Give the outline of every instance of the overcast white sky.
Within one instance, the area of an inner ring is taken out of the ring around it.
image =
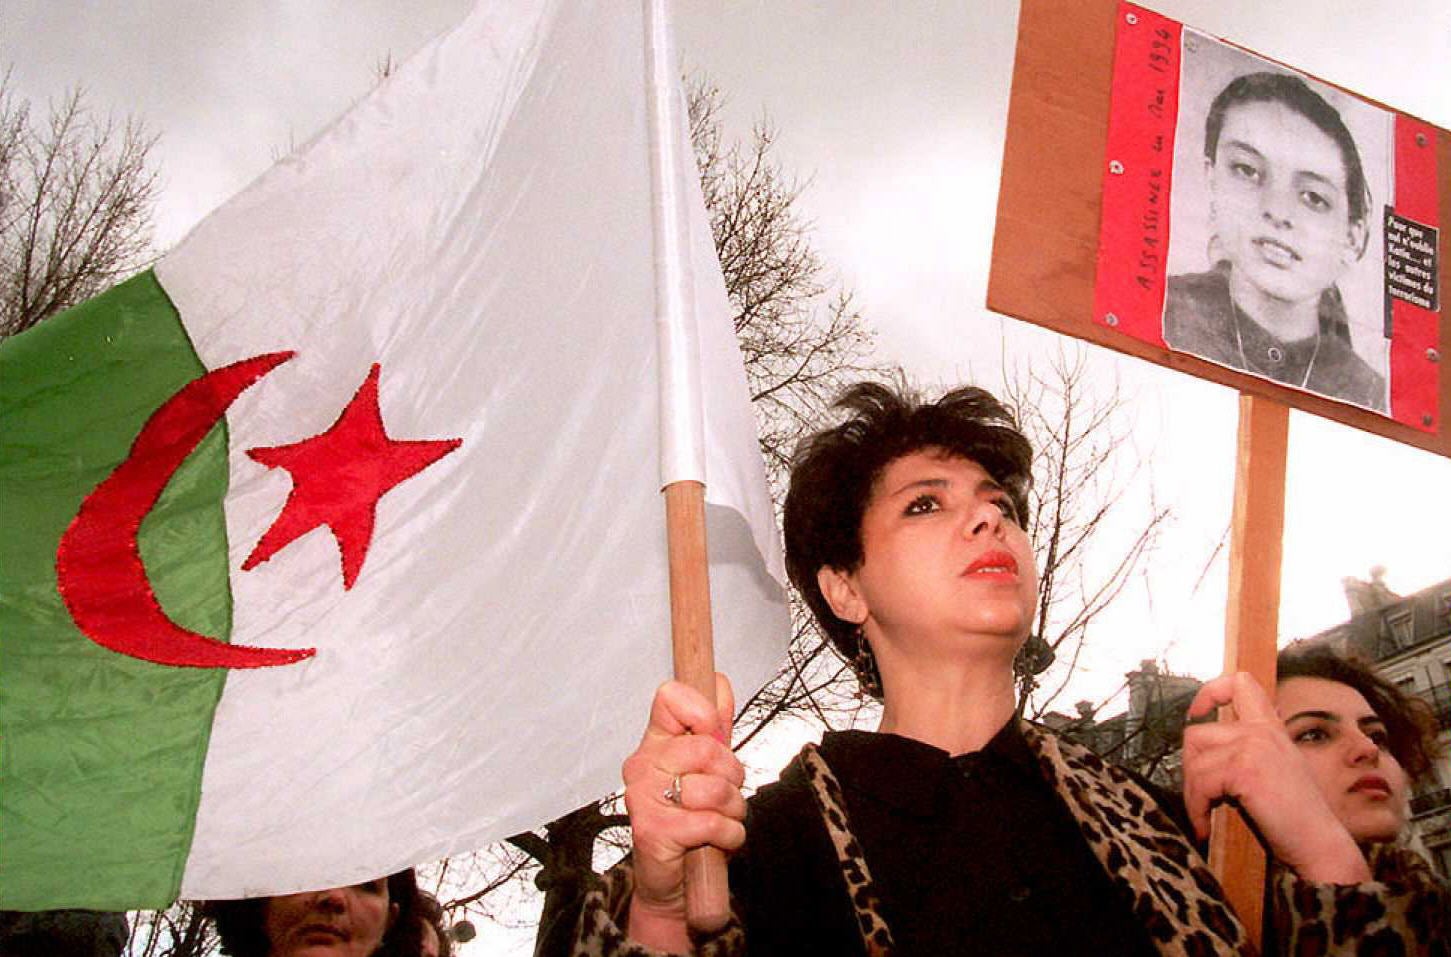
[[[852,288],[876,332],[880,354],[926,382],[971,379],[996,387],[1000,356],[1021,363],[1054,349],[1054,335],[987,312],[983,304],[1017,18],[1013,0],[914,2],[910,0],[677,0],[678,37],[687,65],[706,70],[728,94],[730,131],[741,134],[763,113],[777,126],[781,162],[812,181],[802,201],[824,257]],[[0,7],[0,57],[11,62],[16,91],[41,103],[83,83],[96,110],[136,113],[163,136],[154,154],[164,181],[158,240],[169,242],[367,90],[382,56],[404,57],[462,15],[471,0],[6,0]],[[1176,669],[1208,676],[1220,666],[1225,575],[1223,558],[1193,587],[1229,522],[1236,403],[1231,391],[1100,350],[1092,350],[1093,375],[1105,383],[1117,376],[1135,399],[1131,428],[1159,500],[1174,509],[1174,525],[1117,612],[1097,630],[1082,681],[1067,700],[1107,694],[1142,657],[1163,657]],[[1451,462],[1298,413],[1292,423],[1281,631],[1288,640],[1345,619],[1340,579],[1383,562],[1391,587],[1408,592],[1451,576]],[[1451,4],[1441,0],[1288,0],[1161,0],[1148,6],[1442,126],[1451,126]]]

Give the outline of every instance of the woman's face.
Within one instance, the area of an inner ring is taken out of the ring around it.
[[[398,911],[398,904],[390,902],[386,877],[355,885],[267,898],[264,910],[264,929],[270,944],[269,957],[367,957],[379,948],[385,933]]]
[[[1406,821],[1408,776],[1388,750],[1388,736],[1384,724],[1357,690],[1348,685],[1322,678],[1294,677],[1277,684],[1276,709],[1293,741],[1307,760],[1314,777],[1331,808],[1353,838],[1360,842],[1388,841],[1398,836]]]
[[[823,590],[840,618],[874,627],[879,633],[913,647],[915,642],[943,640],[950,649],[965,635],[987,635],[1001,640],[1009,657],[1024,640],[1032,624],[1037,595],[1037,574],[1031,547],[1007,492],[974,461],[926,450],[907,454],[889,463],[876,482],[861,522],[864,562],[849,574],[824,567],[819,576]]]
[[[1291,303],[1310,301],[1330,287],[1356,258],[1360,227],[1353,227],[1349,219],[1346,166],[1337,142],[1298,112],[1280,102],[1240,102],[1226,111],[1213,163],[1208,163],[1214,232],[1222,255],[1231,262],[1233,278],[1271,299]]]

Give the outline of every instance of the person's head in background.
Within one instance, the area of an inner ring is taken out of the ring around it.
[[[421,926],[416,914],[418,895],[414,870],[409,869],[352,885],[269,897],[209,902],[207,912],[215,921],[224,954],[234,957],[416,957],[420,952]]]
[[[0,954],[4,957],[120,957],[128,942],[129,928],[125,913],[70,909],[32,912],[0,911]]]
[[[453,942],[448,934],[447,923],[443,909],[436,897],[426,891],[419,891],[416,912],[421,930],[421,957],[453,957]]]
[[[1352,838],[1362,845],[1394,840],[1406,826],[1409,782],[1429,775],[1437,752],[1435,720],[1425,702],[1406,694],[1358,660],[1343,657],[1324,647],[1292,649],[1280,653],[1278,664],[1276,710],[1306,761],[1323,795]]]

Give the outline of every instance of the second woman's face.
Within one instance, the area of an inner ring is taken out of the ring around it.
[[[1275,707],[1292,739],[1310,766],[1311,772],[1330,807],[1354,839],[1362,843],[1394,840],[1405,824],[1408,777],[1388,748],[1387,728],[1360,693],[1351,686],[1322,678],[1294,677],[1278,683]]]
[[[270,944],[269,957],[367,957],[376,951],[399,907],[390,902],[386,877],[351,886],[279,896],[267,899],[264,912],[264,929]]]
[[[1014,652],[1031,629],[1037,596],[1037,573],[1030,544],[1006,491],[976,462],[931,451],[917,451],[892,461],[878,479],[860,525],[864,560],[859,568],[845,577],[850,586],[850,600],[859,603],[840,617],[856,622],[868,616],[880,632],[909,640],[916,636],[954,641],[964,635],[985,635],[1000,639]]]

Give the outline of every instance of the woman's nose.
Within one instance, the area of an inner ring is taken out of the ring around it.
[[[346,909],[346,901],[345,896],[348,889],[341,887],[336,887],[319,891],[315,900],[315,906],[320,910],[328,912],[340,913]]]
[[[975,537],[982,534],[992,534],[1000,531],[1003,519],[1003,514],[999,506],[994,502],[984,500],[977,503],[966,524],[968,537]]]
[[[1261,208],[1263,217],[1274,226],[1280,228],[1292,226],[1294,197],[1286,191],[1272,187],[1267,187],[1261,191]]]
[[[1379,744],[1368,736],[1357,730],[1348,732],[1347,761],[1353,765],[1365,764],[1373,766],[1378,764],[1381,751]]]

